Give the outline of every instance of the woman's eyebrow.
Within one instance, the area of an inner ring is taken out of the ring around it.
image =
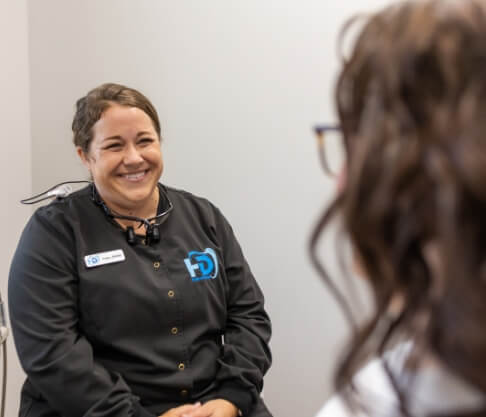
[[[137,133],[137,137],[145,135],[153,135],[153,132],[147,131],[141,131]]]
[[[119,135],[115,135],[107,137],[102,140],[104,143],[104,141],[113,140],[120,140],[123,138]]]

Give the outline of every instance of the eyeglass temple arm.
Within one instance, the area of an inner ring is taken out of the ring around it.
[[[326,132],[332,132],[341,131],[340,126],[336,125],[317,125],[313,127],[313,129],[315,134],[318,141],[319,152],[319,158],[322,166],[325,172],[329,175],[333,175],[329,165],[325,154],[324,145],[324,137]]]
[[[317,136],[321,136],[325,133],[327,132],[331,132],[340,131],[341,129],[342,128],[338,125],[315,125],[313,128],[314,132]]]

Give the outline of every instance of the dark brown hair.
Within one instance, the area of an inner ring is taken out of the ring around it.
[[[381,356],[397,336],[404,335],[414,341],[416,350],[433,356],[452,372],[486,394],[486,334],[484,322],[486,315],[486,2],[478,0],[423,0],[397,3],[369,17],[358,35],[337,82],[336,102],[345,144],[347,165],[345,186],[320,220],[311,239],[312,259],[327,280],[326,272],[319,263],[316,248],[319,237],[331,218],[338,215],[371,285],[374,309],[372,317],[366,323],[354,326],[353,340],[336,374],[336,387],[341,389],[348,385],[356,372],[370,356]],[[390,304],[397,299],[401,300],[401,309],[390,317]],[[407,393],[397,388],[402,403],[406,403]],[[350,318],[349,308],[339,295]],[[405,404],[402,413],[409,415]]]
[[[76,112],[72,123],[73,137],[73,141],[75,145],[80,147],[85,153],[88,152],[92,137],[92,127],[101,117],[105,110],[115,103],[120,105],[139,108],[149,116],[160,139],[161,130],[158,115],[153,105],[143,94],[136,90],[119,84],[111,83],[106,83],[90,91],[76,102]]]

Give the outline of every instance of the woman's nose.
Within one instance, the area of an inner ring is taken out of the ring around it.
[[[124,163],[127,165],[131,165],[138,164],[142,162],[143,162],[143,158],[141,154],[140,150],[137,149],[136,146],[130,145],[125,149],[124,158]]]

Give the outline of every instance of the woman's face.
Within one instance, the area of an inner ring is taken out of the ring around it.
[[[84,164],[89,170],[100,195],[108,206],[116,211],[139,211],[150,205],[151,199],[158,195],[157,184],[163,169],[163,165],[159,137],[149,116],[139,108],[113,104],[103,113],[101,117],[93,126],[93,137],[87,154],[79,146],[77,151]]]

